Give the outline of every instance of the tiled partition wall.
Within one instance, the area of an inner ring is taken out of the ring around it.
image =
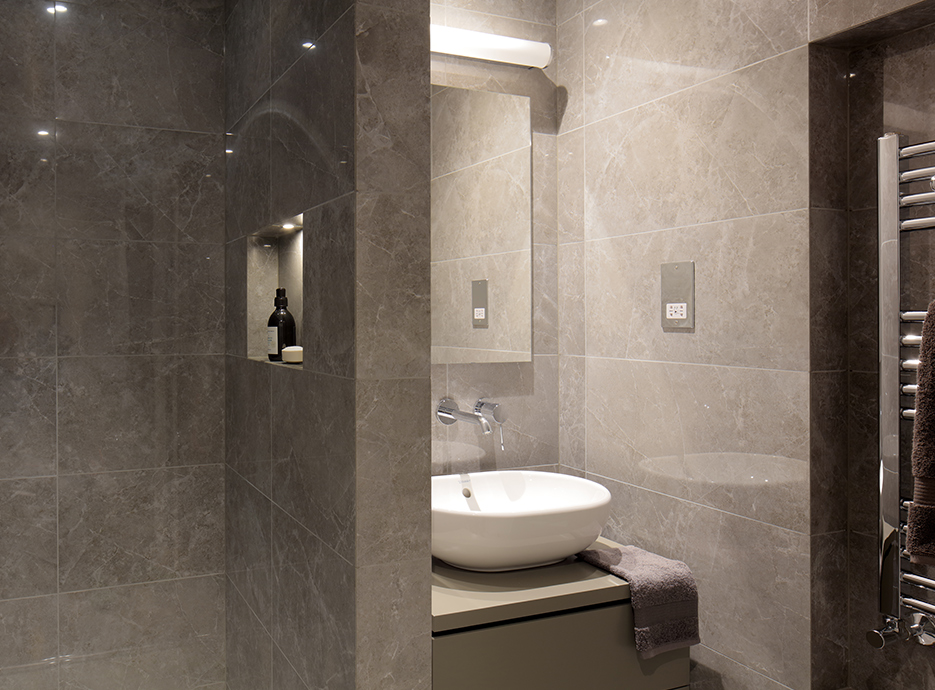
[[[801,689],[812,687],[810,668],[810,521],[809,498],[810,422],[810,273],[807,3],[800,0],[692,3],[561,0],[558,4],[558,84],[568,90],[568,101],[558,139],[560,327],[559,338],[562,464],[608,486],[614,498],[606,536],[688,562],[699,582],[702,645],[693,649],[692,688]],[[693,332],[666,332],[660,321],[660,263],[694,260],[696,318]]]
[[[223,30],[221,2],[51,2],[4,0],[0,5],[0,316],[0,685],[9,690],[93,687],[102,690],[133,687],[224,688],[223,472],[224,436]]]
[[[509,417],[504,427],[505,450],[501,450],[498,433],[483,437],[478,426],[463,424],[444,426],[433,418],[432,474],[527,467],[557,470],[559,453],[558,384],[558,304],[556,210],[556,141],[563,94],[554,81],[555,61],[545,71],[432,55],[432,84],[530,96],[533,135],[532,201],[533,273],[532,304],[533,362],[527,363],[471,364],[439,364],[432,367],[432,408],[445,396],[456,400],[463,409],[472,405],[480,396],[502,403]],[[463,0],[447,0],[431,4],[431,23],[548,42],[555,46],[555,0],[537,0],[533,2],[497,2],[496,7]]]
[[[227,273],[227,448],[228,686],[233,690],[328,688],[426,688],[430,686],[429,623],[429,319],[428,8],[420,3],[309,3],[298,0],[241,0],[231,4],[227,22],[228,136]],[[302,366],[276,365],[247,358],[247,250],[250,233],[304,212]]]

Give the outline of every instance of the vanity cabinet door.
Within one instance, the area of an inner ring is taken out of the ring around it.
[[[687,648],[666,653],[648,660],[639,659],[635,647],[632,610],[629,604],[616,604],[446,634],[433,638],[433,690],[520,690],[527,687],[542,690],[564,690],[590,687],[605,690],[670,690],[688,687],[689,657]]]

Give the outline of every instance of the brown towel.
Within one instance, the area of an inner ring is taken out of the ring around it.
[[[640,656],[647,659],[664,652],[693,645],[699,643],[697,586],[688,566],[682,562],[665,558],[633,546],[624,546],[608,550],[586,550],[577,555],[581,559],[627,580],[630,586],[631,602],[633,608],[636,646]]]
[[[907,548],[912,563],[930,565],[935,565],[935,315],[935,301],[929,307],[923,326],[917,380],[918,386],[915,402],[916,413],[913,430],[912,461],[912,472],[914,479],[913,501],[909,509],[908,520]]]

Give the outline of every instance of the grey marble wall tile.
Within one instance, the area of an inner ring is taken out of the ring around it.
[[[65,473],[213,464],[224,462],[224,357],[155,357],[90,357],[60,358],[59,363],[58,437],[60,470]]]
[[[274,81],[285,73],[294,64],[310,50],[302,44],[313,42],[318,49],[318,41],[353,4],[348,0],[328,0],[310,5],[299,0],[286,0],[272,3],[270,8],[271,52],[272,75]],[[344,40],[352,41],[348,34]]]
[[[556,0],[519,0],[515,2],[505,3],[494,0],[458,0],[448,3],[450,7],[501,17],[505,17],[543,24],[554,23],[556,10]]]
[[[271,63],[271,39],[270,14],[271,0],[239,0],[232,10],[226,24],[225,45],[226,120],[228,129],[244,115],[268,90],[272,84]]]
[[[848,212],[848,280],[847,284],[848,350],[849,368],[854,371],[871,372],[877,371],[878,327],[879,300],[878,295],[878,264],[877,213],[874,209]]]
[[[107,588],[62,594],[60,606],[61,654],[78,657],[111,652],[160,648],[174,649],[190,647],[201,659],[222,661],[224,653],[225,625],[225,585],[223,576],[208,576],[145,584]]]
[[[558,136],[558,172],[557,176],[558,192],[558,239],[561,244],[583,240],[585,236],[585,220],[584,216],[585,194],[585,170],[584,151],[585,129],[581,128]]]
[[[585,67],[586,63],[584,37],[585,33],[584,16],[579,12],[556,27],[556,80],[561,96],[559,103],[559,115],[560,133],[567,133],[584,126],[585,87]],[[558,170],[562,170],[561,162]]]
[[[886,132],[884,119],[885,103],[885,46],[879,45],[850,52],[848,69],[849,133],[849,166],[848,187],[849,209],[875,208],[877,203],[877,138]]]
[[[351,194],[306,212],[304,216],[304,278],[303,313],[304,369],[348,378],[354,375],[356,355],[355,306],[356,282],[355,269],[356,216],[357,196]]]
[[[308,690],[307,687],[300,677],[295,669],[278,647],[273,647],[272,687],[278,690]]]
[[[357,617],[356,629],[357,655],[357,688],[379,687],[389,690],[428,690],[432,687],[431,676],[431,561],[426,550],[425,557],[380,565],[368,565],[356,569]]]
[[[0,275],[4,276],[0,284],[0,357],[23,356],[48,356],[56,354],[56,319],[55,286],[56,257],[54,240],[28,237],[5,236],[0,231]]]
[[[848,528],[848,484],[850,460],[848,454],[848,376],[846,371],[836,372],[813,372],[810,377],[809,414],[811,418],[809,471],[810,479],[810,534],[820,534],[843,531]]]
[[[59,355],[174,354],[216,354],[224,351],[224,245],[200,245],[196,247],[162,243],[70,240],[59,243],[57,257]]]
[[[691,648],[690,687],[694,690],[786,690],[788,686],[784,685],[717,652],[703,644]]]
[[[630,485],[602,479],[589,473],[587,478],[601,481],[612,491],[611,516],[602,534],[620,543],[632,544],[667,557],[684,561],[691,569],[698,585],[700,634],[703,645],[788,688],[809,688],[810,645],[809,641],[810,615],[808,590],[810,577],[809,538],[803,534],[669,497]],[[729,687],[745,687],[734,681]],[[750,677],[746,671],[739,678]]]
[[[555,245],[558,240],[558,184],[557,180],[558,150],[558,138],[553,134],[544,134],[534,131],[533,136],[532,180],[533,200],[533,243]]]
[[[809,229],[807,212],[796,211],[590,242],[586,243],[587,284],[590,288],[585,308],[587,323],[587,351],[588,355],[803,370],[809,368]],[[695,327],[693,332],[665,332],[660,323],[660,265],[666,261],[695,261]],[[840,227],[830,226],[835,242],[814,242],[820,249],[842,245]],[[838,305],[844,314],[843,296],[829,295]]]
[[[269,631],[271,623],[271,522],[272,508],[271,501],[229,467],[226,474],[225,501],[226,505],[225,556],[227,576],[265,628]]]
[[[55,208],[61,236],[91,239],[119,239],[183,242],[221,243],[224,239],[224,139],[221,135],[59,121],[56,127],[56,189]]]
[[[808,205],[808,161],[807,108],[808,90],[807,49],[802,47],[588,126],[585,147],[586,173],[586,236],[590,239],[803,208]]]
[[[356,395],[357,510],[356,514],[357,552],[365,555],[367,565],[386,564],[428,556],[431,547],[430,484],[431,449],[430,445],[429,416],[421,414],[400,415],[400,410],[423,410],[430,391],[430,380],[426,379],[358,380]],[[358,601],[358,609],[370,607]]]
[[[238,121],[231,125],[225,138],[226,164],[226,205],[225,222],[228,241],[256,233],[273,223],[271,203],[272,194],[271,183],[271,129],[274,116],[268,92]],[[241,0],[251,3],[255,0]]]
[[[532,295],[533,309],[533,351],[537,354],[558,354],[559,340],[559,323],[558,310],[559,296],[557,255],[558,249],[556,245],[537,244],[533,246],[533,291]]]
[[[0,28],[0,65],[0,80],[4,85],[4,97],[0,107],[0,121],[6,121],[10,118],[19,118],[42,122],[50,122],[53,117],[53,39],[54,15],[47,12],[48,3],[37,0],[4,0],[0,6],[0,15],[4,16]]]
[[[6,153],[0,164],[0,237],[7,236],[50,237],[55,234],[54,215],[54,171],[55,149],[54,136],[37,134],[41,132],[54,132],[55,128],[51,118],[37,121],[25,116],[13,117],[0,113],[0,145]],[[5,44],[5,36],[0,42]],[[13,62],[6,59],[5,64]]]
[[[0,668],[27,665],[50,660],[57,656],[59,639],[58,628],[58,611],[57,596],[52,595],[22,599],[0,601],[0,637],[5,641],[0,647]],[[0,676],[0,683],[8,680]]]
[[[247,356],[247,329],[248,325],[247,308],[248,299],[247,294],[247,238],[241,238],[225,244],[225,350],[228,355],[243,357]]]
[[[338,690],[354,690],[354,678],[356,589],[354,567],[285,513],[276,508],[273,519],[273,640],[306,685],[311,688],[326,687]]]
[[[556,0],[556,24],[560,25],[583,11],[584,0]]]
[[[0,571],[0,599],[9,599],[57,593],[57,573],[56,478],[5,480],[0,481]]]
[[[0,456],[0,479],[20,477],[48,475],[55,475],[56,461],[55,378],[56,374],[55,360],[50,359],[0,359]]]
[[[559,426],[558,422],[559,358],[553,355],[536,355],[531,363],[515,363],[450,365],[447,396],[458,402],[462,409],[471,408],[480,397],[502,404],[508,416],[503,426],[504,450],[500,447],[499,429],[484,437],[479,426],[466,424],[457,424],[449,428],[449,440],[460,445],[452,449],[452,472],[465,471],[461,469],[463,463],[474,464],[482,457],[485,466],[480,469],[506,469],[557,464],[559,460]],[[480,453],[471,450],[479,447]]]
[[[516,251],[528,250],[532,241],[531,172],[530,148],[528,146],[505,155],[496,157],[448,174],[434,177],[431,184],[432,260],[436,262]]]
[[[570,244],[561,244],[558,249],[559,297],[558,309],[559,327],[559,352],[564,355],[584,355],[586,350],[586,273],[585,259],[586,251],[585,242]]]
[[[849,651],[847,628],[841,625],[841,614],[848,609],[848,597],[846,584],[848,575],[848,546],[847,533],[842,531],[828,534],[814,535],[811,539],[811,687],[815,690],[837,690],[846,686],[848,682],[847,665]]]
[[[428,199],[423,195],[367,194],[357,194],[357,235],[355,252],[356,294],[356,376],[363,378],[427,377],[429,373],[431,340],[430,229]]]
[[[306,371],[274,367],[272,377],[273,460],[272,497],[274,502],[329,546],[349,561],[353,559],[355,543],[356,487],[355,447],[355,381],[319,375]]]
[[[807,44],[807,8],[800,0],[784,0],[774,3],[746,3],[733,0],[719,0],[701,7],[687,0],[668,0],[631,7],[611,0],[596,3],[584,12],[585,91],[587,123],[598,120]]]
[[[210,465],[190,468],[150,470],[67,476],[59,478],[59,583],[62,591],[68,591],[218,573],[224,568],[224,484],[223,465]]]
[[[302,296],[290,291],[280,279],[280,238],[249,236],[246,240],[246,292],[247,304],[246,308],[247,356],[260,358],[268,361],[268,351],[267,328],[270,315],[275,308],[275,297],[277,288],[282,287],[286,288],[289,310],[293,317],[300,316],[302,308],[301,302]],[[302,344],[298,319],[296,323],[297,344]]]
[[[848,500],[848,527],[851,532],[876,535],[879,522],[879,441],[878,422],[879,416],[878,395],[879,385],[877,373],[850,372],[848,384],[848,474],[847,478]]]
[[[354,143],[354,68],[353,13],[347,13],[315,42],[315,48],[309,51],[273,84],[271,91],[271,148],[272,222],[280,222],[353,190],[356,166]],[[317,93],[314,99],[307,98],[310,92]]]
[[[582,357],[559,356],[559,456],[561,467],[582,471],[586,468],[586,360]]]
[[[485,63],[470,59],[432,54],[431,67],[431,87],[448,87],[529,97],[531,109],[530,118],[532,131],[537,134],[554,135],[558,133],[561,114],[565,105],[565,88],[556,85],[547,73],[552,70],[527,69],[500,63]],[[460,27],[483,31],[490,31],[490,27],[469,25]],[[523,31],[504,30],[500,35],[514,35]],[[538,26],[519,22],[523,27]],[[532,36],[534,40],[541,37]]]
[[[849,335],[848,330],[848,283],[849,279],[848,252],[849,236],[848,219],[846,211],[826,210],[811,208],[809,215],[809,257],[810,367],[812,371],[845,370],[848,364]]]
[[[841,32],[920,3],[916,0],[809,0],[808,6],[809,18],[809,41],[820,40]]]
[[[432,263],[432,305],[431,318],[432,341],[434,349],[432,360],[437,362],[516,361],[529,360],[532,344],[532,278],[531,251],[525,250]],[[488,301],[492,307],[488,314],[489,328],[475,330],[470,319],[472,312],[471,281],[488,276]],[[491,352],[489,359],[476,359],[472,356],[460,357],[456,354],[458,348]],[[456,352],[442,356],[438,354],[438,348],[450,348]]]
[[[56,116],[64,119],[215,132],[223,129],[223,0],[161,4],[115,0],[96,0],[91,3],[69,5],[70,11],[55,15],[56,87]]]
[[[587,362],[587,471],[804,533],[808,528],[809,387],[807,373],[591,358]]]
[[[60,689],[65,690],[120,690],[130,687],[157,690],[226,690],[223,637],[206,646],[200,638],[193,645],[190,641],[180,644],[126,650],[77,658],[61,664]]]
[[[479,163],[501,157],[532,145],[532,134],[529,123],[530,103],[528,97],[493,92],[452,88],[434,88],[431,99],[431,122],[433,143],[431,155],[432,177],[441,177]]]
[[[356,9],[357,90],[356,183],[359,192],[373,191],[399,193],[406,192],[424,193],[430,174],[430,100],[428,7],[426,2],[406,11],[397,11],[360,4]]]
[[[242,477],[262,493],[269,496],[271,489],[272,438],[271,419],[270,367],[267,363],[231,357],[226,359],[225,385],[226,389],[225,418],[225,435],[226,463]]]
[[[59,690],[59,671],[56,663],[42,663],[33,665],[4,669],[0,669],[0,690]]]
[[[275,684],[271,685],[271,670],[274,648],[270,632],[258,620],[235,587],[228,582],[226,601],[226,650],[227,690],[285,690],[288,686]],[[306,690],[303,686],[295,690]]]
[[[810,205],[814,208],[845,209],[847,204],[848,148],[848,56],[845,51],[812,44],[809,48],[809,69],[810,91],[809,101],[810,157]]]

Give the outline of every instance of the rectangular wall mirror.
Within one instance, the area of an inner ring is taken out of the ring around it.
[[[530,101],[529,97],[433,85],[431,107],[432,150],[431,219],[432,363],[530,362],[532,358],[532,171]],[[486,304],[482,300],[485,286]]]

